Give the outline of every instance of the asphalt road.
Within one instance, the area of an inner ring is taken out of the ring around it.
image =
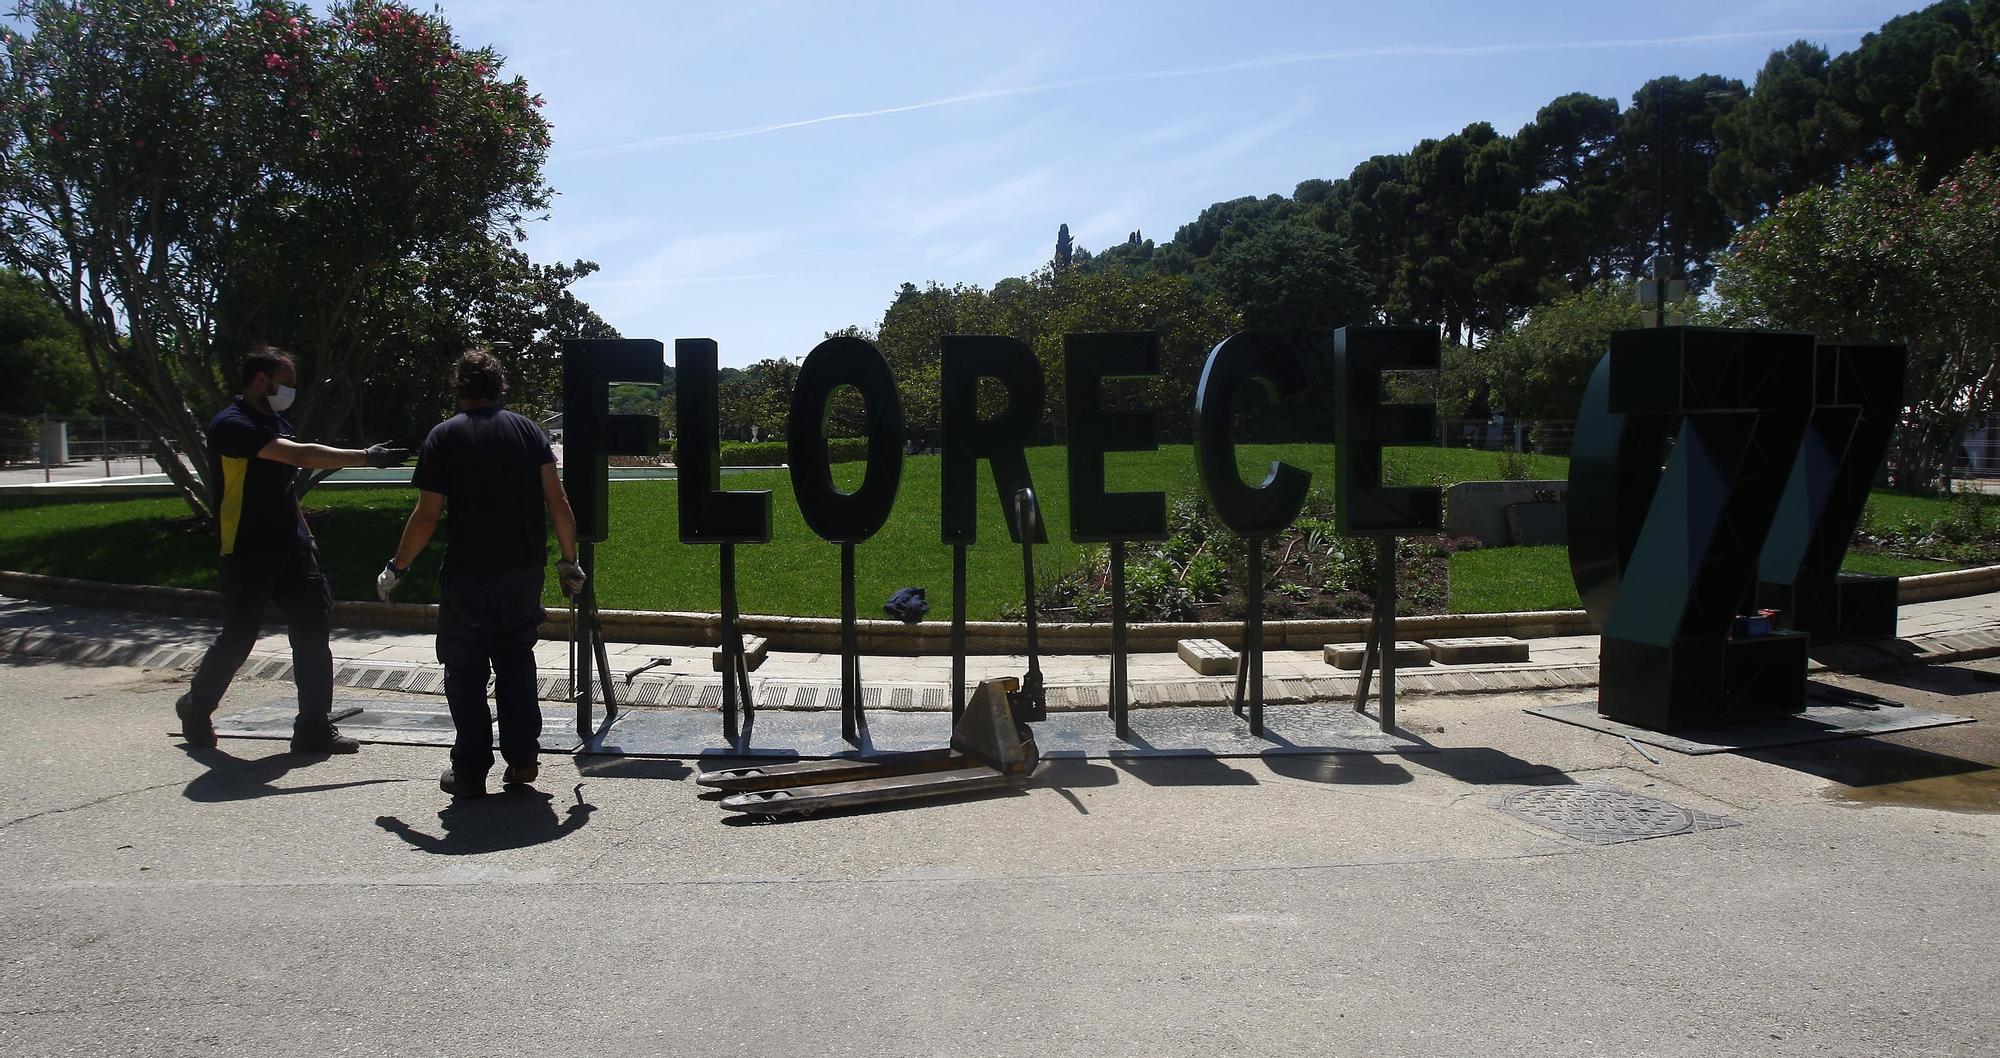
[[[353,758],[294,758],[280,744],[226,740],[219,751],[189,752],[168,736],[178,683],[137,671],[0,663],[0,1055],[1369,1055],[1974,1055],[2000,1052],[1994,997],[2000,688],[1963,666],[1856,685],[1911,703],[1984,717],[1981,724],[1749,756],[1645,758],[1623,741],[1523,715],[1523,698],[1405,700],[1402,719],[1438,752],[1257,761],[1051,762],[1026,794],[771,825],[730,824],[670,760],[547,761],[539,789],[451,805],[435,786],[443,751],[371,746]],[[1500,798],[1527,785],[1614,785],[1738,823],[1688,835],[1600,846],[1565,838],[1497,811]],[[287,687],[242,683],[231,701],[281,697]]]

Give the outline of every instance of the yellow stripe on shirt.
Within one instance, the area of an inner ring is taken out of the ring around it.
[[[223,473],[223,493],[219,513],[221,544],[221,555],[233,555],[243,507],[245,488],[245,481],[250,460],[245,458],[224,456],[220,460]]]

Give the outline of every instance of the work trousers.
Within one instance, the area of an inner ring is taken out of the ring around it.
[[[541,566],[496,570],[454,568],[448,554],[440,580],[440,603],[436,652],[445,672],[445,692],[455,728],[452,769],[463,781],[483,777],[492,767],[493,716],[488,710],[486,691],[491,674],[501,754],[508,765],[519,767],[537,763],[541,722],[533,649],[545,614],[541,601],[545,573]]]
[[[288,552],[268,555],[224,555],[220,561],[220,587],[224,602],[223,626],[196,669],[190,690],[191,702],[206,713],[213,712],[257,640],[267,604],[277,603],[285,615],[299,705],[295,729],[308,733],[322,729],[330,723],[333,682],[329,619],[333,599],[311,540],[302,539]]]

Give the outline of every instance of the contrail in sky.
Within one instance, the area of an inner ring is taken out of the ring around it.
[[[1689,45],[1769,38],[1796,39],[1809,36],[1866,32],[1869,26],[1747,31],[1652,38],[1624,38],[1563,42],[1527,42],[1468,45],[1386,45],[1277,55],[1208,66],[1108,74],[1038,84],[976,91],[907,104],[728,129],[663,135],[570,152],[563,157],[579,158],[628,153],[666,146],[739,139],[817,125],[947,107],[965,103],[1022,96],[1107,84],[1183,78],[1350,59],[1392,57],[1459,57],[1536,52],[1613,50],[1627,48]]]

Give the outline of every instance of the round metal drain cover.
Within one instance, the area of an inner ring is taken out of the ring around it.
[[[1634,840],[1686,833],[1694,830],[1695,816],[1689,810],[1652,798],[1609,787],[1580,785],[1574,786],[1529,788],[1507,796],[1501,803],[1502,810],[1533,823],[1582,840],[1606,842]]]

